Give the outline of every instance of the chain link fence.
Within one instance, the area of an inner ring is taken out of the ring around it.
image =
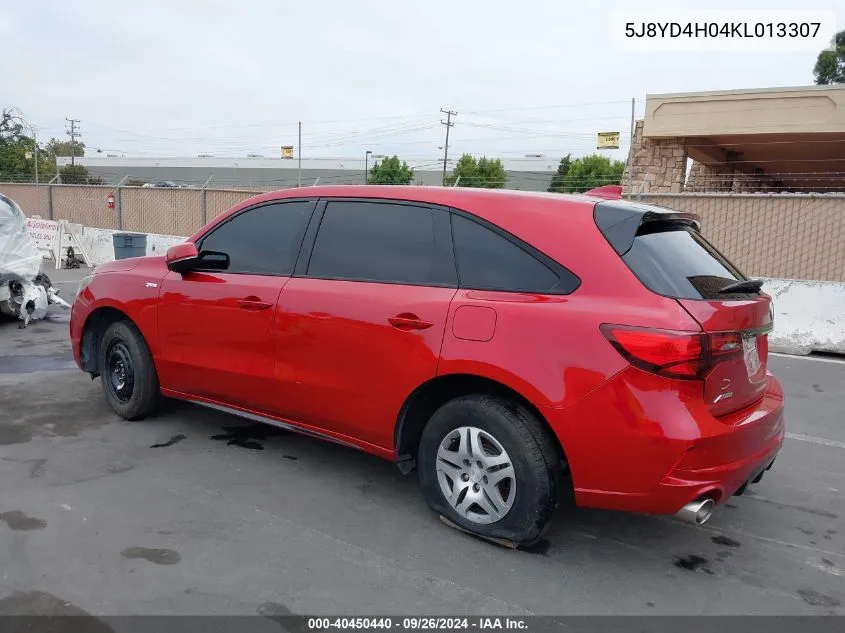
[[[845,194],[731,193],[704,193],[658,194],[640,193],[632,196],[635,200],[700,215],[705,235],[727,256],[749,275],[764,277],[830,281],[845,281]],[[86,185],[42,185],[0,184],[0,192],[15,200],[27,215],[78,223],[90,227],[182,236],[190,235],[216,216],[260,192],[249,188],[226,189],[117,187]],[[109,195],[114,196],[114,208],[109,207]]]
[[[748,275],[777,278],[830,281],[845,281],[845,194],[643,194],[635,197],[638,201],[696,214],[701,217],[703,232],[713,244]]]

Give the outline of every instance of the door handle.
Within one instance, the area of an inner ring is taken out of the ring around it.
[[[251,296],[240,300],[238,302],[240,308],[249,311],[259,311],[271,308],[273,304],[261,301],[259,297]]]
[[[402,331],[421,330],[432,327],[435,324],[421,319],[416,315],[409,313],[403,313],[392,317],[388,318],[388,322],[394,327]]]

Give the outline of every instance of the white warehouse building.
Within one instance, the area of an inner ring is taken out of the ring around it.
[[[363,184],[365,180],[365,158],[304,158],[300,161],[296,159],[253,157],[240,158],[208,157],[185,158],[175,157],[119,157],[103,155],[89,156],[75,158],[76,164],[86,166],[91,178],[101,178],[104,184],[115,185],[121,182],[146,182],[167,181],[192,186],[206,185],[213,188],[238,187],[284,188],[317,184]],[[533,191],[547,191],[561,158],[538,155],[519,158],[502,159],[507,175],[505,186],[510,189]],[[414,172],[414,184],[433,186],[442,184],[442,159],[406,160]],[[57,161],[59,168],[70,164],[70,157],[58,157]],[[384,157],[369,155],[367,168]],[[454,164],[450,157],[449,163],[450,171]]]

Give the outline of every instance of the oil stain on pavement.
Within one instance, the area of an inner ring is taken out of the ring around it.
[[[158,443],[150,446],[150,448],[163,448],[172,446],[185,439],[186,439],[186,436],[182,434],[178,434],[173,436],[167,441],[163,443]]]
[[[11,529],[17,531],[27,531],[43,529],[47,526],[47,522],[42,519],[28,516],[24,513],[18,510],[0,513],[0,522],[4,523]]]
[[[812,606],[817,606],[833,608],[841,606],[840,601],[836,599],[813,590],[803,589],[797,591],[797,595],[806,603]]]
[[[709,561],[705,558],[701,556],[693,554],[683,557],[679,557],[675,560],[674,565],[679,568],[689,571],[695,572],[699,570],[707,574],[713,575],[714,574],[713,570],[706,566]]]
[[[263,450],[264,446],[258,442],[263,441],[269,438],[286,434],[287,431],[263,424],[250,424],[252,425],[234,426],[223,426],[224,433],[210,436],[212,440],[222,441],[226,441],[228,446],[236,446],[252,450]]]
[[[142,559],[155,564],[162,565],[174,565],[180,562],[181,558],[178,552],[169,549],[163,548],[130,547],[121,551],[121,556],[128,559]]]
[[[723,535],[712,536],[711,540],[714,544],[721,545],[729,547],[740,547],[741,543],[738,541],[730,538]]]

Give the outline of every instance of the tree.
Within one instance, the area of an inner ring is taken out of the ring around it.
[[[485,157],[478,159],[469,154],[464,154],[457,162],[451,176],[447,177],[446,186],[452,186],[486,188],[503,188],[506,182],[507,174],[500,159],[489,159]]]
[[[68,157],[72,156],[76,157],[80,157],[84,156],[85,144],[80,141],[60,141],[52,137],[46,146],[46,151],[50,153],[51,155],[61,157]]]
[[[34,181],[36,145],[31,126],[27,124],[21,113],[16,108],[4,108],[0,113],[0,179]],[[52,139],[45,147],[38,143],[38,173],[40,182],[49,182],[56,174],[55,150],[70,152],[70,143]],[[85,145],[77,141],[76,146],[76,155],[81,157]]]
[[[814,69],[815,81],[816,85],[840,84],[845,83],[845,30],[837,33],[834,39],[834,50],[825,50],[819,53]]]
[[[563,181],[560,192],[584,192],[593,188],[605,185],[620,184],[625,165],[624,161],[612,160],[605,156],[598,154],[593,154],[573,160]]]
[[[571,168],[572,163],[571,154],[567,154],[561,160],[556,173],[553,177],[548,190],[550,192],[565,192],[564,188],[567,176]]]
[[[405,161],[401,161],[396,155],[385,159],[381,163],[376,162],[370,170],[367,181],[369,184],[388,185],[407,185],[412,182],[414,175],[413,169],[410,168]]]
[[[66,165],[59,170],[60,179],[62,184],[98,184],[96,183],[89,183],[89,174],[88,170],[85,166],[77,164],[78,165]]]
[[[7,180],[23,180],[34,179],[35,164],[34,159],[35,140],[26,134],[26,125],[24,120],[16,109],[4,108],[0,114],[0,179]]]

